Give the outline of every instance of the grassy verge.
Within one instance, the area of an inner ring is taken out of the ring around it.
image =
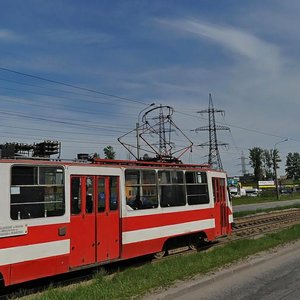
[[[205,252],[194,253],[190,255],[179,257],[171,257],[156,264],[148,264],[138,268],[130,268],[111,277],[105,275],[100,273],[89,283],[78,285],[74,287],[59,289],[52,289],[34,298],[37,299],[60,299],[127,299],[140,296],[155,288],[170,286],[176,280],[181,280],[190,278],[198,274],[204,274],[217,268],[249,256],[250,255],[275,247],[280,244],[296,240],[300,238],[300,224],[277,233],[269,234],[261,238],[253,240],[248,239],[231,242],[222,247],[213,248],[211,251]]]
[[[300,194],[298,193],[293,193],[295,194],[287,195],[281,195],[279,200],[276,199],[276,196],[267,196],[249,197],[245,196],[238,198],[233,198],[233,205],[251,204],[260,203],[270,202],[277,201],[283,201],[300,199]]]
[[[251,215],[259,213],[266,213],[271,211],[275,211],[287,209],[296,208],[300,208],[300,204],[293,204],[295,205],[281,206],[271,208],[263,209],[258,209],[250,211],[246,211],[234,212],[233,215],[234,218],[248,216],[246,215]]]

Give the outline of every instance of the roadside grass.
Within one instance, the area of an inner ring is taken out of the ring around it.
[[[234,218],[242,217],[250,215],[252,215],[260,213],[265,213],[273,211],[277,211],[282,210],[296,208],[300,208],[300,204],[292,204],[294,205],[280,206],[279,206],[271,208],[263,209],[259,209],[248,211],[246,211],[234,212],[233,215]]]
[[[269,196],[261,196],[253,197],[245,196],[238,198],[233,198],[232,200],[233,206],[237,205],[250,204],[261,203],[277,201],[284,201],[291,200],[300,199],[300,193],[292,193],[294,194],[286,195],[280,195],[280,199],[278,200],[277,200],[275,195]]]
[[[300,238],[300,225],[294,225],[294,226],[276,233],[268,234],[258,239],[248,239],[233,241],[223,246],[212,248],[208,251],[195,253],[178,257],[171,257],[154,264],[147,264],[140,267],[132,267],[117,273],[112,276],[108,276],[101,272],[94,277],[90,282],[63,288],[51,288],[47,291],[32,298],[37,299],[48,300],[81,299],[126,299],[139,298],[154,289],[167,288],[177,280],[185,280],[199,274],[204,274],[262,251],[270,249],[284,243],[290,242]]]

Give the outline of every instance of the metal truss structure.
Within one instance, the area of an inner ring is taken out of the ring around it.
[[[209,107],[207,110],[203,110],[196,112],[202,114],[206,113],[208,114],[209,124],[210,125],[206,126],[199,127],[194,130],[195,132],[202,131],[208,131],[209,133],[209,141],[205,143],[198,145],[199,146],[208,146],[209,148],[208,163],[213,169],[222,170],[223,170],[223,166],[222,164],[218,146],[226,146],[229,144],[225,143],[218,143],[217,138],[217,130],[230,130],[230,128],[225,126],[216,125],[215,118],[215,113],[219,113],[224,114],[224,110],[215,109],[213,106],[213,103],[211,94],[209,94]]]
[[[117,139],[129,152],[137,160],[173,162],[179,162],[182,155],[192,148],[193,143],[172,120],[172,116],[174,112],[173,108],[169,106],[163,106],[161,105],[148,110],[144,113],[141,120],[141,125],[138,121],[136,128]],[[189,145],[181,147],[177,147],[173,140],[173,134],[183,137]],[[129,138],[131,134],[136,134],[136,144],[123,141],[124,137]],[[136,149],[136,154],[131,150]],[[140,155],[144,152],[143,156]]]

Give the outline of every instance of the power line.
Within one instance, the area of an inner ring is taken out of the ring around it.
[[[42,77],[14,70],[2,67],[0,67],[0,70],[28,77],[37,79],[43,81],[44,81],[69,87],[76,89],[98,94],[103,95],[120,100],[124,101],[137,103],[145,105],[146,105],[150,104],[148,103],[133,99],[119,96],[88,88],[86,88],[72,84],[67,83]]]
[[[115,132],[123,133],[123,131],[120,131],[111,129],[111,127],[120,128],[124,129],[124,126],[115,126],[107,125],[106,127],[102,125],[101,126],[97,126],[97,124],[92,126],[91,125],[87,125],[74,122],[63,121],[58,119],[51,119],[43,117],[37,116],[32,116],[19,113],[17,113],[6,111],[1,111],[0,109],[0,114],[8,115],[10,116],[17,117],[34,120],[41,121],[48,121],[48,122],[64,124],[74,126],[78,126],[83,128],[96,129],[102,128],[103,129]],[[89,121],[83,121],[81,122],[88,123],[89,123]]]
[[[94,95],[85,94],[83,93],[79,93],[74,91],[57,89],[50,86],[45,86],[33,84],[30,84],[26,82],[23,82],[12,80],[1,78],[0,77],[0,81],[3,81],[11,83],[15,83],[21,85],[43,89],[45,89],[51,91],[66,93],[73,94],[75,95],[88,97],[93,98],[103,99],[103,97],[98,97]]]
[[[12,129],[19,129],[29,131],[27,130],[34,131],[42,132],[59,133],[75,135],[81,135],[95,137],[99,137],[99,132],[94,133],[86,132],[79,132],[77,131],[75,132],[59,130],[49,129],[44,129],[27,127],[11,126],[1,125],[1,127]],[[112,137],[116,135],[105,133],[101,133],[101,137],[105,136],[106,137]],[[4,131],[0,133],[15,134],[12,132],[4,132]]]
[[[57,84],[64,86],[70,87],[76,89],[90,92],[114,98],[121,100],[147,105],[148,103],[138,100],[119,96],[95,90],[88,88],[81,87],[76,85],[63,82],[46,78],[14,70],[8,68],[0,67],[0,70],[28,77],[33,78],[44,81]],[[265,132],[253,129],[246,128],[239,126],[231,124],[227,124],[231,127],[256,133],[275,137],[280,138],[285,138],[285,137]],[[177,113],[197,118],[199,118],[195,116],[187,113],[177,111]],[[300,141],[290,138],[288,139],[293,140],[299,142],[300,142]],[[220,122],[215,122],[221,124],[223,124]]]
[[[216,122],[217,124],[229,126],[233,128],[236,128],[242,130],[268,136],[284,139],[288,138],[290,142],[291,141],[298,142],[300,143],[300,140],[295,139],[290,137],[282,136],[266,132],[253,129],[246,128],[236,125],[234,125],[230,123]],[[179,114],[185,115],[191,117],[199,119],[199,118],[204,120],[208,121],[208,119],[203,117],[201,117],[194,115],[182,112],[176,111]]]
[[[75,89],[80,90],[113,98],[127,102],[138,103],[144,105],[150,104],[140,100],[124,97],[123,97],[97,90],[86,88],[73,84],[66,83],[61,81],[55,80],[50,79],[35,75],[30,74],[23,72],[18,71],[3,67],[0,67],[0,70],[27,77],[32,78],[51,83],[57,84],[63,86],[69,87]],[[282,136],[271,133],[253,129],[247,128],[240,126],[232,124],[225,124],[231,127],[246,131],[268,136],[279,138],[287,138],[291,141],[300,142],[300,140],[295,139],[290,137]],[[176,111],[177,113],[198,119],[199,117],[191,114],[178,111]],[[47,96],[55,97],[65,99],[70,99],[66,97],[52,95],[48,95],[42,94],[42,95]],[[83,95],[88,97],[92,96],[78,93],[78,95]],[[69,91],[61,91],[64,92],[73,93],[75,92]],[[19,83],[30,86],[35,86],[29,84]],[[34,93],[27,91],[23,91],[21,92]],[[222,122],[215,122],[219,124],[223,124]],[[41,95],[38,92],[34,94]],[[92,102],[100,103],[96,101],[90,101]],[[207,121],[207,119],[203,118],[202,119]],[[5,79],[6,82],[10,80]],[[8,87],[3,89],[9,89]],[[47,88],[46,86],[42,88]],[[14,90],[13,88],[9,90]],[[88,99],[84,101],[89,101]]]
[[[78,112],[88,114],[100,115],[103,114],[107,116],[108,112],[111,115],[121,116],[126,118],[130,118],[134,116],[133,114],[124,113],[110,112],[101,109],[101,111],[100,112],[84,110],[80,109],[75,109],[72,107],[67,107],[69,106],[59,104],[59,107],[55,107],[55,105],[53,105],[45,103],[41,104],[39,103],[35,103],[35,101],[21,98],[19,97],[13,96],[15,97],[7,96],[3,96],[9,98],[0,98],[3,101],[10,102],[14,102],[20,104],[37,107],[41,107],[44,108],[46,107],[54,109],[59,109],[61,112],[61,108],[65,108],[69,111]]]
[[[66,139],[64,138],[59,140],[62,142],[71,143],[78,143],[92,145],[96,144],[97,145],[101,145],[109,143],[110,144],[116,146],[121,146],[117,143],[111,143],[111,141],[105,141],[101,140],[101,141],[102,142],[93,140],[94,141],[88,140],[78,140]],[[31,140],[39,141],[39,140],[44,138],[44,136],[40,136],[34,135],[35,136],[29,135],[26,136],[28,137],[20,136],[15,136],[13,137],[18,138],[24,140]],[[4,135],[0,137],[2,137],[11,139],[11,136],[6,136]],[[55,139],[56,139],[56,137],[50,137],[48,138]]]
[[[66,96],[56,95],[50,94],[40,93],[33,91],[22,90],[13,88],[4,87],[0,86],[0,89],[17,92],[27,93],[39,96],[43,96],[48,97],[61,99],[75,101],[81,101],[93,103],[100,104],[110,103],[108,99],[104,99],[100,98],[104,101],[89,100],[85,99],[84,100],[80,99],[65,97]],[[97,97],[92,97],[98,99],[100,99]],[[127,104],[129,103],[125,104],[123,105],[129,105]]]

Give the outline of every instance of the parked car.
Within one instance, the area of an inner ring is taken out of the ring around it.
[[[246,196],[255,197],[257,197],[259,193],[259,190],[255,188],[256,189],[246,189],[245,192],[246,192]]]
[[[285,195],[289,195],[293,193],[292,189],[287,188],[283,188],[280,190],[280,194]]]

